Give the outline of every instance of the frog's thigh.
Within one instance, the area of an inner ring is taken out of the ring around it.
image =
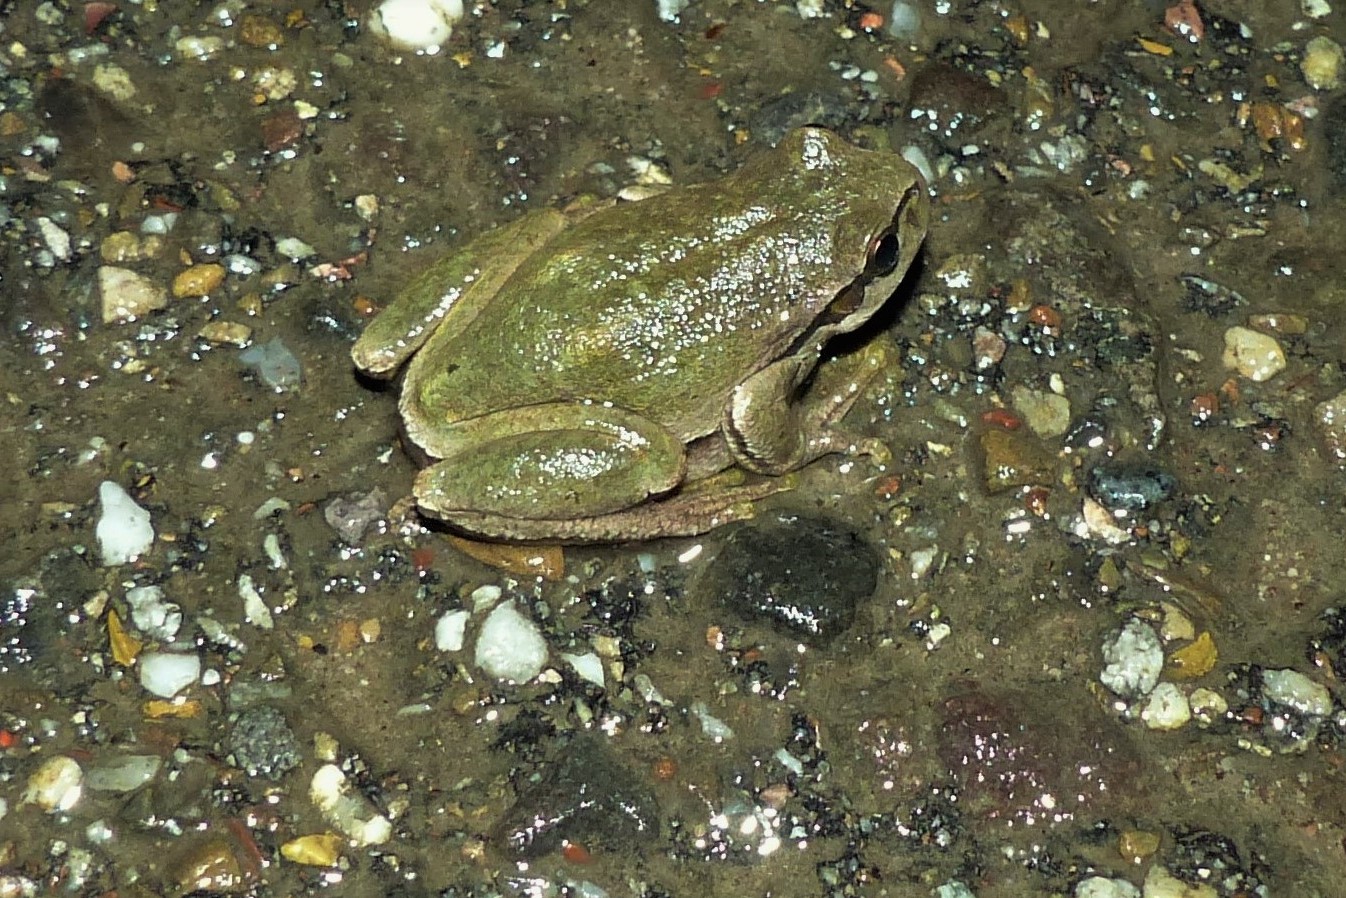
[[[418,476],[414,490],[422,508],[452,523],[457,513],[511,519],[562,520],[606,514],[627,509],[676,487],[685,475],[685,450],[680,440],[666,428],[635,413],[609,406],[575,403],[547,403],[494,413],[455,425],[457,448]]]
[[[495,297],[500,286],[512,275],[519,263],[565,228],[571,219],[558,210],[544,208],[508,224],[480,233],[465,244],[445,254],[415,277],[390,305],[368,324],[350,352],[357,368],[375,377],[388,377],[435,333],[441,323],[449,321],[448,327],[458,331]]]

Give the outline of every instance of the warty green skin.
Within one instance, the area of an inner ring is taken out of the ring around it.
[[[705,477],[731,464],[768,475],[781,475],[843,445],[827,425],[845,409],[835,402],[822,409],[794,397],[831,336],[862,326],[892,294],[915,256],[928,224],[928,200],[918,174],[897,155],[858,149],[827,131],[803,128],[720,180],[668,191],[637,203],[595,204],[566,212],[547,209],[478,236],[422,273],[366,331],[351,352],[359,369],[388,377],[409,357],[399,405],[408,437],[439,462],[421,473],[414,490],[422,509],[469,533],[505,539],[605,541],[700,532],[749,512],[752,498],[772,489],[722,490],[718,502],[695,489]]]

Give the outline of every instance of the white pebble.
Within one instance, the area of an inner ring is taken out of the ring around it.
[[[126,592],[126,599],[131,611],[132,621],[138,630],[148,636],[161,641],[170,641],[176,637],[182,623],[182,611],[177,604],[165,601],[163,587],[156,585],[133,587]]]
[[[243,605],[245,620],[261,629],[269,630],[274,628],[274,620],[270,610],[250,574],[244,573],[239,576],[237,583],[237,590]]]
[[[1294,710],[1302,714],[1323,717],[1331,713],[1332,707],[1331,695],[1328,689],[1299,672],[1291,669],[1264,670],[1262,674],[1264,695],[1271,701]]]
[[[1143,898],[1217,898],[1218,894],[1214,888],[1208,884],[1202,883],[1190,885],[1175,877],[1162,865],[1156,864],[1147,872],[1143,886]]]
[[[1102,651],[1106,665],[1099,678],[1108,689],[1123,697],[1133,697],[1147,694],[1156,687],[1163,664],[1163,652],[1158,636],[1150,626],[1140,620],[1133,618],[1104,644]]]
[[[580,677],[600,687],[605,687],[605,680],[602,662],[597,654],[591,652],[583,654],[562,654],[562,658],[573,668]]]
[[[392,836],[392,828],[388,819],[379,814],[372,804],[360,794],[349,792],[344,773],[335,764],[327,764],[315,772],[310,784],[310,799],[319,809],[330,824],[346,835],[359,846],[385,843]]]
[[[547,644],[536,624],[517,610],[511,601],[497,606],[485,620],[477,639],[475,654],[475,663],[489,675],[497,679],[518,683],[528,682],[539,674],[547,660]]]
[[[693,715],[698,719],[703,733],[717,743],[723,742],[734,738],[734,732],[730,726],[711,713],[707,705],[703,702],[696,702],[689,708]]]
[[[1075,898],[1140,898],[1141,892],[1137,887],[1125,880],[1094,876],[1081,881],[1076,887],[1074,894]]]
[[[139,657],[139,677],[142,687],[153,694],[165,698],[171,698],[180,691],[198,680],[201,670],[200,658],[194,654],[163,652],[147,652]]]
[[[1223,719],[1228,710],[1228,704],[1220,694],[1204,687],[1197,687],[1190,696],[1189,703],[1193,714],[1200,723],[1208,725]]]
[[[89,770],[85,778],[85,783],[91,790],[123,793],[131,791],[148,782],[157,775],[163,764],[162,759],[155,755],[123,755],[105,759]]]
[[[497,585],[487,584],[477,588],[470,594],[469,598],[472,603],[472,610],[477,613],[485,612],[495,605],[500,599],[503,593],[501,588]]]
[[[129,563],[148,551],[153,542],[154,534],[149,512],[139,507],[125,490],[115,482],[104,480],[99,489],[101,512],[94,532],[99,545],[103,564],[107,566]]]
[[[461,0],[383,0],[369,15],[369,30],[397,47],[429,54],[437,53],[451,35],[453,24],[462,18],[464,12]]]
[[[64,756],[55,756],[46,761],[29,777],[22,802],[36,805],[49,813],[65,812],[73,808],[81,796],[83,783],[83,772],[80,766],[74,759]]]
[[[1191,719],[1191,709],[1187,699],[1179,687],[1170,682],[1160,682],[1152,691],[1145,707],[1141,713],[1141,718],[1148,728],[1163,731],[1176,730],[1186,725]]]
[[[437,650],[445,652],[456,652],[462,650],[465,640],[465,630],[470,615],[468,611],[459,609],[446,612],[437,620],[435,628],[435,639]]]
[[[62,261],[67,261],[71,258],[72,248],[71,239],[68,233],[48,217],[42,216],[35,220],[43,239],[53,256]]]
[[[915,39],[921,30],[921,11],[916,5],[905,0],[896,0],[891,8],[888,29],[890,36],[899,41],[910,41]]]
[[[1224,365],[1255,382],[1267,381],[1286,368],[1285,355],[1278,341],[1269,335],[1243,327],[1228,328],[1224,336],[1225,347],[1222,359]]]
[[[690,0],[656,0],[657,13],[660,20],[665,22],[674,23],[678,22],[681,13],[686,7],[690,5]]]

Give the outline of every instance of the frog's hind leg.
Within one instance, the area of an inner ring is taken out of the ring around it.
[[[439,429],[432,451],[442,459],[421,473],[414,486],[419,505],[428,512],[451,523],[483,516],[493,520],[569,521],[622,511],[675,489],[685,478],[686,457],[681,439],[660,425],[633,412],[599,403],[555,402],[504,410]]]

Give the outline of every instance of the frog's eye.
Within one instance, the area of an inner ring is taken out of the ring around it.
[[[888,276],[896,268],[900,258],[900,241],[895,231],[887,231],[872,238],[868,248],[865,269],[865,275],[870,279]]]

